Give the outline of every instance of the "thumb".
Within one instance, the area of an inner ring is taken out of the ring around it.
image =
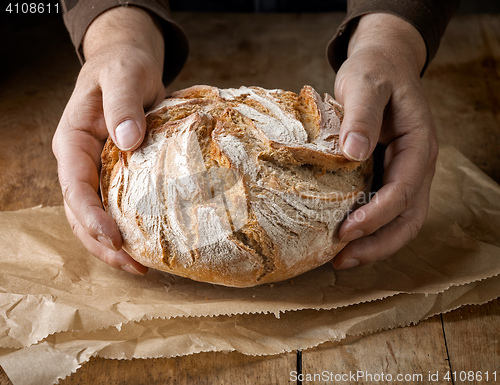
[[[362,77],[357,77],[349,82],[344,82],[344,84],[336,83],[335,92],[336,98],[344,107],[344,117],[340,131],[340,143],[343,154],[348,158],[355,161],[363,161],[369,158],[375,148],[379,138],[384,114],[384,110],[390,98],[390,92],[386,89],[378,87],[369,81],[365,81]]]
[[[131,77],[118,79],[114,78],[106,78],[101,80],[103,104],[103,111],[106,124],[109,134],[115,144],[122,150],[132,150],[138,147],[142,143],[146,129],[146,123],[143,103],[144,86],[138,80]]]

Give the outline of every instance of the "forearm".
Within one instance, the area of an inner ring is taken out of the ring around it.
[[[404,65],[403,70],[409,70],[418,76],[421,72],[425,65],[427,57],[426,45],[421,35],[416,28],[406,21],[399,17],[388,13],[371,13],[361,17],[356,27],[352,32],[348,47],[347,57],[349,57],[364,49],[378,50],[380,54],[386,56],[387,61],[383,60],[381,66],[385,62],[390,61],[400,65]]]
[[[352,32],[363,15],[367,15],[373,13],[382,13],[395,15],[406,21],[414,27],[420,34],[425,42],[426,52],[426,62],[421,74],[425,71],[425,68],[435,55],[439,45],[440,40],[450,19],[457,9],[459,4],[459,0],[403,0],[399,1],[379,0],[348,0],[347,14],[344,20],[339,27],[335,35],[328,45],[327,55],[331,65],[335,71],[338,71],[343,62],[346,60],[349,42]]]
[[[91,23],[84,37],[83,44],[83,51],[85,59],[87,60],[102,53],[113,49],[127,47],[138,48],[148,53],[157,63],[160,70],[163,68],[164,54],[165,47],[161,28],[152,15],[140,8],[132,6],[125,7],[115,7],[103,13]]]

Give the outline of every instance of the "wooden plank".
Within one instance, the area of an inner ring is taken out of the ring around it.
[[[497,154],[500,144],[500,136],[498,130],[500,123],[500,98],[498,92],[500,88],[500,15],[478,15],[474,16],[457,16],[452,20],[442,41],[440,50],[423,79],[435,119],[441,142],[451,143],[496,181],[500,182],[500,159]],[[444,329],[452,372],[473,371],[500,371],[500,309],[498,300],[484,306],[471,306],[443,315]],[[460,375],[454,383],[485,383],[483,377],[483,382],[471,381],[460,381]],[[500,376],[496,382],[500,383]]]
[[[190,43],[190,57],[180,75],[168,89],[173,90],[183,88],[197,84],[207,84],[225,88],[256,85],[266,88],[279,88],[297,92],[306,84],[313,86],[319,93],[330,92],[333,96],[334,74],[326,59],[326,46],[343,18],[343,13],[291,14],[240,14],[180,13],[175,18],[187,33]]]
[[[500,298],[482,306],[474,305],[464,307],[443,316],[443,325],[453,379],[455,385],[462,384],[500,384]]]
[[[158,385],[173,384],[186,385],[197,384],[201,385],[210,384],[289,384],[289,373],[296,368],[296,354],[292,353],[275,356],[263,356],[259,357],[247,356],[237,353],[201,353],[188,356],[166,359],[130,360],[108,360],[100,358],[93,358],[78,371],[70,377],[60,382],[60,385],[78,384],[83,385],[112,385],[116,384],[125,385],[135,385],[139,384]]]
[[[303,351],[303,384],[352,384],[395,383],[416,384],[429,383],[429,375],[437,371],[448,372],[447,354],[442,329],[441,320],[438,315],[415,326],[394,329],[358,337],[349,337],[338,343],[330,343],[311,350]],[[319,377],[326,372],[329,376]],[[358,377],[358,372],[364,375]]]
[[[201,353],[193,355],[175,358],[142,359],[126,360],[111,360],[100,358],[93,358],[75,373],[58,383],[62,385],[112,385],[116,384],[125,385],[135,385],[140,384],[157,385],[174,384],[183,385],[200,384],[274,384],[278,385],[289,384],[290,372],[296,369],[296,353],[291,353],[273,356],[262,356],[258,357],[248,356],[237,353]],[[1,367],[0,366],[0,385],[13,385]]]
[[[500,88],[500,15],[477,15],[473,16],[457,16],[452,20],[442,41],[440,49],[423,80],[433,112],[441,141],[452,144],[495,180],[500,183],[500,160],[498,153],[500,138],[498,128],[500,124],[500,98],[498,92]],[[500,370],[500,306],[498,300],[484,306],[468,306],[450,313],[443,315],[444,329],[452,372],[477,371],[482,372]],[[455,383],[487,383],[484,378],[479,382],[477,377],[470,382],[468,378],[457,376]],[[496,383],[500,383],[499,376]]]
[[[57,176],[56,162],[51,149],[52,138],[65,104],[70,97],[79,66],[61,21],[56,19],[46,23],[33,26],[21,30],[5,41],[6,61],[8,77],[2,80],[0,92],[0,210],[13,210],[40,205],[61,205],[62,199]]]
[[[500,146],[500,137],[498,129],[500,125],[500,97],[498,93],[500,86],[500,15],[477,15],[463,16],[459,15],[451,21],[441,43],[439,51],[423,77],[423,83],[434,118],[440,142],[453,145],[474,163],[500,184],[500,158],[497,153]]]
[[[12,385],[12,383],[2,368],[0,366],[0,385]]]

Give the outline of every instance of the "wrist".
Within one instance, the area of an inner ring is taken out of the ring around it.
[[[361,17],[356,27],[351,34],[348,49],[348,58],[359,51],[367,48],[376,50],[392,61],[405,63],[405,67],[419,75],[424,67],[427,59],[427,51],[425,43],[421,35],[416,28],[406,21],[399,17],[388,13],[371,13]]]
[[[117,47],[128,47],[142,50],[151,56],[158,64],[160,71],[163,67],[164,53],[164,38],[158,22],[146,11],[140,8],[132,6],[120,6],[108,10],[95,19],[88,28],[83,41],[83,52],[86,61],[98,55],[112,51]]]

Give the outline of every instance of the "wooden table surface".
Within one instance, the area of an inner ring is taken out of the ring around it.
[[[362,371],[372,375],[384,373],[408,375],[406,383],[488,383],[493,384],[492,374],[495,370],[500,384],[500,300],[483,305],[467,306],[446,314],[438,315],[415,326],[391,330],[322,345],[314,349],[275,356],[252,357],[239,354],[205,353],[179,358],[123,361],[94,358],[61,384],[272,384],[296,383],[291,372],[301,368],[303,375],[326,372],[346,374]],[[10,34],[1,44],[0,133],[0,210],[12,210],[40,205],[59,205],[63,202],[56,175],[56,163],[51,151],[51,139],[59,118],[73,88],[80,66],[59,18],[42,21],[36,21],[24,28],[3,29],[3,35]],[[183,14],[175,15],[190,37],[191,52],[188,64],[170,90],[200,83],[221,86],[259,85],[268,88],[282,88],[298,91],[303,84],[310,84],[321,92],[332,92],[334,76],[325,59],[325,46],[342,18],[342,14]],[[438,54],[423,79],[442,144],[451,143],[496,181],[500,179],[500,15],[455,16],[449,26]],[[457,372],[453,381],[429,381],[428,374]],[[482,380],[469,381],[471,371],[483,374]],[[0,369],[0,384],[12,383]],[[309,381],[303,383],[335,383],[324,381]],[[424,375],[422,382],[412,375]],[[486,371],[491,377],[486,382]]]

